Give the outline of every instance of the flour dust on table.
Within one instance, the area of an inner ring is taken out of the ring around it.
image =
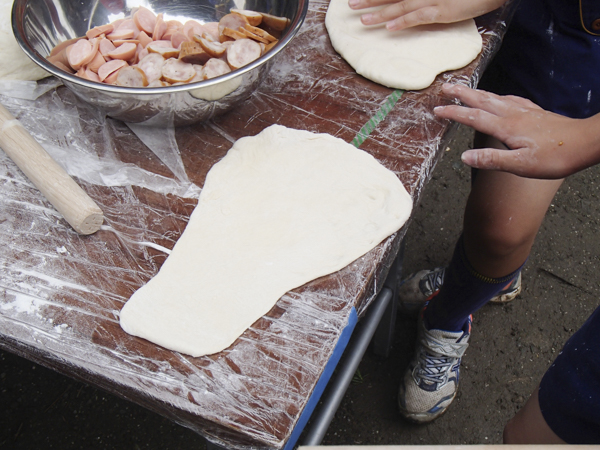
[[[388,31],[384,24],[373,26],[366,26],[361,23],[360,16],[376,9],[352,10],[348,5],[348,0],[331,0],[326,15],[325,23],[333,47],[357,73],[372,81],[391,88],[409,90],[420,90],[431,85],[439,73],[464,67],[476,58],[482,48],[482,39],[472,19],[456,23],[425,25],[392,32]]]
[[[333,136],[272,125],[255,136],[238,139],[224,158],[209,171],[197,205],[184,232],[160,270],[149,282],[134,293],[121,311],[120,324],[126,332],[146,339],[166,348],[194,356],[212,354],[227,348],[250,326],[273,307],[279,298],[287,292],[319,277],[336,272],[377,246],[380,242],[400,229],[411,213],[412,199],[396,175],[367,153]]]

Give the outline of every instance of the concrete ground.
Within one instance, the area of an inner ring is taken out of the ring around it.
[[[398,382],[411,356],[416,329],[414,317],[399,317],[395,341],[389,359],[366,355],[326,436],[324,444],[500,444],[503,425],[523,404],[568,337],[579,327],[598,304],[599,279],[595,273],[599,266],[600,242],[597,235],[600,200],[599,168],[593,168],[567,179],[550,209],[524,273],[522,295],[508,305],[487,305],[475,315],[471,344],[464,359],[458,396],[446,414],[431,424],[418,426],[403,421],[397,412],[396,397]],[[191,449],[204,447],[203,439],[192,432],[136,405],[72,380],[6,352],[0,352],[0,449],[155,449]],[[459,161],[460,152],[471,144],[472,133],[463,128],[434,172],[407,236],[405,273],[444,264],[448,261],[461,228],[461,217],[470,183],[470,171]]]

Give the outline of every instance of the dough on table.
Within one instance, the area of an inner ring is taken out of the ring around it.
[[[410,216],[412,200],[397,176],[364,151],[328,134],[319,134],[272,125],[255,136],[239,139],[223,159],[213,166],[209,172],[197,205],[184,232],[156,276],[132,295],[119,314],[121,326],[127,333],[144,338],[169,349],[195,356],[216,353],[228,347],[252,324],[271,309],[283,294],[314,279],[340,270],[373,248],[400,228]]]
[[[13,80],[36,81],[51,75],[42,69],[31,60],[21,49],[14,36],[11,24],[11,13],[13,2],[12,0],[0,0],[0,60],[3,62],[0,65],[0,80]]]
[[[473,19],[451,24],[442,24],[426,25],[393,32],[388,31],[384,24],[373,26],[364,26],[359,17],[380,7],[354,11],[348,5],[348,0],[331,0],[326,15],[325,24],[334,49],[354,68],[357,73],[375,82],[394,89],[417,90],[429,87],[439,73],[464,67],[476,58],[482,48],[482,40]]]

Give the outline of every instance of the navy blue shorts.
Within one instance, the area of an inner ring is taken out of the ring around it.
[[[567,342],[562,351],[548,370],[542,379],[539,390],[539,402],[543,417],[551,428],[561,439],[570,444],[600,444],[600,307],[598,307],[585,323]]]
[[[585,118],[600,112],[600,0],[521,0],[498,53],[482,77],[479,88],[503,95],[516,95],[527,98],[546,110],[574,118]]]

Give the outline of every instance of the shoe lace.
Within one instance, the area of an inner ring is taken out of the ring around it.
[[[428,296],[439,290],[443,284],[444,280],[445,268],[439,268],[435,269],[426,275],[424,280],[425,294]]]
[[[422,380],[429,383],[439,385],[444,385],[448,377],[448,373],[451,367],[455,363],[455,358],[434,356],[423,352],[418,361],[419,361],[415,375]]]
[[[421,344],[417,361],[418,363],[413,374],[418,385],[419,379],[432,384],[436,384],[439,388],[446,383],[448,378],[448,373],[451,369],[463,356],[468,346],[467,341],[451,342],[443,340],[439,340],[427,330],[422,330],[424,331],[421,337]]]

